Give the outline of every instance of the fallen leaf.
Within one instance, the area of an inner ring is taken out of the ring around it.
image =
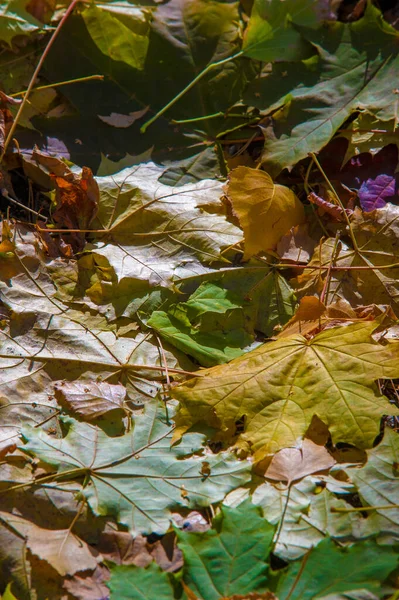
[[[144,116],[148,110],[148,106],[142,110],[133,112],[132,112],[127,115],[112,112],[109,116],[104,116],[98,115],[99,119],[111,126],[118,128],[127,128],[131,126],[134,122]]]
[[[82,17],[93,42],[103,54],[115,61],[123,62],[136,69],[143,70],[149,43],[149,32],[148,13],[140,8],[129,4],[118,6],[104,4],[98,6],[93,4],[85,8],[82,12]]]
[[[246,167],[238,167],[230,173],[226,191],[228,198],[244,232],[245,246],[245,257],[248,258],[257,253],[275,248],[280,239],[293,227],[304,222],[304,211],[301,202],[289,188],[274,183],[269,175],[263,171]]]
[[[184,441],[171,447],[173,428],[165,424],[163,406],[158,408],[156,401],[147,404],[143,415],[135,417],[133,430],[122,436],[111,438],[95,426],[64,417],[63,421],[69,432],[62,440],[49,436],[41,430],[27,427],[23,433],[26,444],[20,447],[26,452],[37,457],[54,468],[54,475],[71,472],[72,480],[84,474],[90,484],[81,489],[95,515],[111,515],[133,533],[165,533],[170,525],[170,510],[179,506],[187,508],[206,506],[223,498],[238,482],[243,483],[249,479],[250,464],[238,461],[230,452],[207,457],[212,472],[207,478],[201,473],[204,436],[197,434],[187,435]],[[179,492],[184,485],[185,497]]]
[[[266,559],[273,539],[275,528],[262,517],[258,508],[247,501],[240,505],[236,510],[223,506],[220,513],[213,519],[212,528],[202,534],[177,531],[178,544],[183,553],[185,569],[183,573],[184,582],[198,597],[210,600],[218,600],[222,597],[255,591],[264,588],[267,581]]]
[[[82,540],[68,530],[56,530],[44,529],[20,517],[8,513],[0,512],[0,519],[5,523],[9,525],[27,540],[27,546],[31,552],[41,559],[47,561],[61,576],[72,575],[80,571],[94,570],[101,559],[101,555]]]
[[[314,251],[317,242],[309,236],[308,227],[305,223],[294,227],[279,240],[276,250],[280,258],[286,261],[292,261],[296,263],[307,263],[310,259]]]
[[[176,418],[175,440],[195,423],[206,423],[217,430],[219,439],[231,441],[236,434],[236,423],[244,419],[244,431],[238,435],[238,444],[255,453],[257,460],[281,449],[296,445],[305,434],[315,414],[328,426],[334,443],[344,442],[363,448],[371,447],[379,431],[380,417],[388,411],[394,415],[398,412],[379,391],[375,381],[380,378],[398,377],[399,367],[399,346],[395,343],[384,346],[374,341],[371,335],[376,326],[373,322],[364,322],[344,327],[332,328],[317,334],[311,341],[297,335],[265,344],[225,365],[217,366],[202,372],[201,376],[173,388],[172,395],[181,403]]]
[[[379,594],[381,590],[381,583],[398,563],[391,547],[378,545],[373,539],[361,542],[348,548],[342,548],[329,539],[324,539],[316,548],[312,550],[307,558],[300,562],[291,563],[286,572],[277,585],[276,593],[279,598],[286,598],[290,593],[290,600],[309,600],[353,590],[365,589]]]
[[[263,513],[272,524],[281,528],[274,551],[277,556],[286,561],[298,560],[327,537],[341,541],[359,541],[359,535],[356,515],[349,513],[332,512],[332,509],[345,509],[348,505],[344,499],[345,495],[336,496],[324,483],[322,475],[318,477],[308,476],[288,486],[279,484],[275,485],[267,482],[259,486],[254,492],[252,498],[253,503],[262,508]],[[363,537],[369,537],[370,533]]]
[[[399,442],[397,433],[389,428],[385,428],[383,440],[374,448],[367,452],[367,463],[359,468],[348,468],[344,470],[355,485],[364,506],[377,507],[372,511],[368,513],[367,525],[372,530],[377,527],[381,531],[393,536],[397,539],[399,535],[399,489],[398,485],[399,469]],[[378,507],[388,507],[393,508],[384,509]]]
[[[310,440],[305,438],[300,448],[284,448],[274,455],[270,464],[265,473],[265,478],[280,481],[285,481],[289,484],[311,474],[330,469],[336,462],[325,448],[316,444]]]
[[[130,533],[121,531],[104,531],[101,535],[97,548],[99,552],[103,555],[106,560],[119,565],[126,565],[133,564],[139,567],[145,567],[152,562],[153,559],[147,547],[147,541],[145,537],[141,535],[133,537]]]
[[[54,385],[55,397],[62,403],[66,404],[71,411],[76,413],[84,419],[89,421],[97,418],[113,410],[123,410],[126,394],[126,388],[122,385],[118,384],[116,385],[105,382],[88,382],[84,383],[76,382],[62,382]]]
[[[397,184],[395,176],[384,174],[380,174],[374,179],[368,179],[362,183],[358,193],[361,206],[366,213],[384,207],[387,201],[391,201],[395,195],[399,199],[397,188]]]
[[[108,598],[109,590],[104,583],[109,579],[109,573],[107,568],[98,566],[93,573],[82,573],[75,575],[71,578],[65,579],[63,587],[75,598],[78,600],[102,600]]]
[[[323,316],[326,312],[326,307],[319,299],[314,296],[305,296],[301,298],[299,305],[295,314],[285,326],[283,330],[279,333],[279,337],[286,337],[298,333],[305,335],[316,328],[321,326]]]
[[[263,77],[256,78],[248,86],[243,99],[248,105],[257,107],[266,115],[274,115],[271,123],[264,128],[265,142],[263,158],[264,168],[274,176],[286,167],[290,167],[306,157],[309,152],[318,152],[350,116],[360,110],[367,111],[379,118],[379,128],[383,128],[383,122],[392,122],[395,117],[396,98],[392,78],[398,67],[397,31],[384,20],[379,10],[373,4],[367,4],[365,15],[357,21],[350,23],[333,22],[319,28],[301,27],[301,41],[311,43],[318,52],[318,56],[301,63],[285,63],[275,62],[270,73],[265,72]],[[294,0],[293,4],[301,11],[302,5]],[[370,63],[370,52],[374,53]]]

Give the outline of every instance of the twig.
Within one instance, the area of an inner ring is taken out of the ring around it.
[[[324,305],[326,302],[326,298],[328,298],[330,286],[331,276],[332,269],[336,260],[338,253],[338,245],[341,232],[337,231],[331,259],[329,264],[325,282],[320,298],[320,300]]]
[[[59,33],[67,19],[74,9],[80,0],[73,0],[58,25],[50,39],[43,53],[40,58],[36,68],[33,74],[23,99],[19,107],[13,123],[5,140],[3,150],[0,157],[0,164],[3,160],[4,156],[13,137],[24,107],[33,88],[39,73],[47,56]]]
[[[10,202],[16,205],[22,209],[34,215],[44,221],[47,222],[47,218],[36,211],[26,206],[15,199],[11,197],[5,189],[0,189],[1,193],[4,198],[5,198]]]

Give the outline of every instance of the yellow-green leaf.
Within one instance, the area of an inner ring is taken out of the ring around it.
[[[395,378],[399,376],[399,344],[395,342],[384,346],[371,337],[375,323],[367,322],[323,331],[310,341],[298,334],[266,344],[227,364],[206,370],[203,375],[173,389],[173,396],[182,403],[177,418],[177,436],[198,422],[204,422],[219,430],[219,439],[230,440],[236,436],[236,423],[244,419],[244,430],[238,437],[238,443],[255,451],[258,458],[296,444],[304,435],[311,422],[313,415],[317,415],[329,427],[334,443],[345,442],[364,448],[371,447],[379,429],[380,418],[385,413],[399,413],[379,391],[376,380],[380,378]]]
[[[232,206],[234,213],[237,217],[244,232],[245,246],[245,257],[249,257],[260,252],[269,250],[274,248],[282,236],[288,232],[290,228],[304,222],[304,210],[302,204],[292,190],[284,186],[275,184],[272,179],[266,172],[241,166],[232,171],[229,177],[229,182],[227,186],[227,194]]]

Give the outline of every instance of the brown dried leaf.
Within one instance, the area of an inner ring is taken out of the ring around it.
[[[109,588],[103,583],[109,579],[109,572],[107,568],[98,566],[92,574],[86,573],[76,575],[70,579],[66,579],[63,586],[72,596],[78,600],[97,600],[109,597]]]
[[[129,532],[113,531],[105,531],[101,536],[97,548],[106,559],[119,565],[126,565],[133,564],[138,567],[145,567],[153,561],[153,559],[147,548],[147,543],[146,538],[141,535],[134,537]]]
[[[67,405],[69,409],[88,421],[95,419],[113,410],[123,409],[126,395],[126,390],[124,386],[120,384],[115,385],[104,382],[86,382],[82,383],[78,382],[59,382],[54,385],[55,395],[57,400]]]
[[[291,228],[289,232],[284,235],[277,244],[277,253],[282,260],[298,263],[307,263],[313,254],[317,241],[310,237],[308,233],[308,228],[307,224],[302,224]]]
[[[45,529],[37,526],[33,523],[15,515],[3,512],[0,512],[0,518],[27,540],[26,543],[28,549],[40,559],[45,561],[62,576],[69,575],[73,575],[79,571],[94,570],[102,559],[101,555],[82,540],[76,536],[68,529],[56,530]]]
[[[326,309],[325,305],[315,296],[304,296],[301,300],[298,308],[295,314],[280,333],[277,337],[285,337],[299,333],[305,335],[321,325],[321,318],[325,315]],[[326,321],[324,317],[323,322]]]
[[[333,466],[336,462],[324,447],[316,444],[310,440],[305,439],[302,444],[301,448],[284,448],[275,454],[265,474],[265,478],[280,481],[285,481],[289,484],[294,481],[299,480],[308,475],[329,469]]]

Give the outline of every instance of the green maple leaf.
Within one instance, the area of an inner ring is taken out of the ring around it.
[[[381,394],[376,384],[378,378],[399,376],[399,346],[396,342],[383,347],[371,338],[375,323],[362,323],[345,327],[328,329],[308,340],[298,334],[266,344],[224,365],[214,367],[203,372],[202,376],[174,388],[173,396],[180,401],[181,407],[176,418],[178,432],[183,432],[196,422],[204,422],[220,430],[219,437],[230,441],[235,435],[237,421],[244,419],[244,432],[239,435],[237,443],[249,445],[260,456],[297,444],[304,435],[315,414],[328,425],[334,443],[345,442],[361,447],[371,447],[378,433],[381,415],[396,411]]]
[[[242,354],[244,347],[250,344],[252,337],[245,331],[244,315],[239,297],[218,285],[210,283],[204,283],[190,297],[187,302],[171,305],[168,311],[154,311],[146,324],[153,328],[167,341],[180,350],[194,357],[204,366],[210,366],[223,363]]]
[[[282,600],[286,599],[295,600],[314,600],[336,594],[340,598],[339,594],[357,590],[365,590],[377,594],[380,598],[384,593],[381,589],[381,584],[398,563],[398,554],[392,547],[378,545],[374,540],[361,542],[348,548],[340,548],[331,540],[327,538],[320,543],[305,559],[290,564],[286,573],[282,575],[276,589],[276,596]]]
[[[318,28],[299,28],[303,39],[311,43],[319,53],[301,64],[275,64],[272,73],[250,84],[244,100],[249,104],[270,111],[281,110],[273,116],[273,125],[266,130],[265,149],[265,167],[275,173],[296,163],[307,156],[309,152],[316,152],[324,146],[347,118],[358,110],[368,111],[381,121],[389,121],[395,117],[395,91],[392,82],[399,67],[398,32],[385,21],[377,8],[369,2],[364,17],[357,21],[349,24],[337,22],[327,23]]]
[[[270,550],[275,528],[262,517],[259,510],[247,500],[236,509],[222,507],[221,513],[214,518],[211,529],[203,533],[194,533],[177,531],[179,545],[183,552],[185,564],[184,580],[189,587],[199,597],[208,600],[216,600],[236,594],[244,594],[264,588],[267,580],[267,560]]]
[[[173,428],[165,424],[163,414],[158,412],[157,405],[147,405],[144,415],[135,418],[133,431],[120,437],[110,438],[99,428],[67,418],[63,420],[69,431],[63,439],[55,439],[37,428],[27,427],[22,431],[26,443],[22,449],[52,466],[64,481],[85,477],[86,481],[82,491],[95,515],[112,515],[118,522],[128,526],[132,532],[164,532],[169,528],[171,510],[176,507],[207,506],[222,499],[227,492],[249,479],[250,464],[237,461],[231,453],[205,454],[203,446],[204,436],[197,434],[187,435],[182,443],[171,447]]]
[[[268,570],[267,560],[270,550],[275,528],[262,517],[258,508],[247,501],[235,509],[222,507],[221,512],[213,519],[212,528],[204,533],[193,533],[176,530],[178,544],[184,555],[183,580],[193,594],[200,600],[217,600],[236,594],[245,594],[264,588],[267,580]],[[111,579],[109,584],[112,599],[124,599],[159,598],[168,600],[173,598],[172,586],[166,574],[153,565],[146,569],[140,569],[133,567],[116,567],[111,570]],[[148,583],[151,576],[156,588],[148,594]]]

